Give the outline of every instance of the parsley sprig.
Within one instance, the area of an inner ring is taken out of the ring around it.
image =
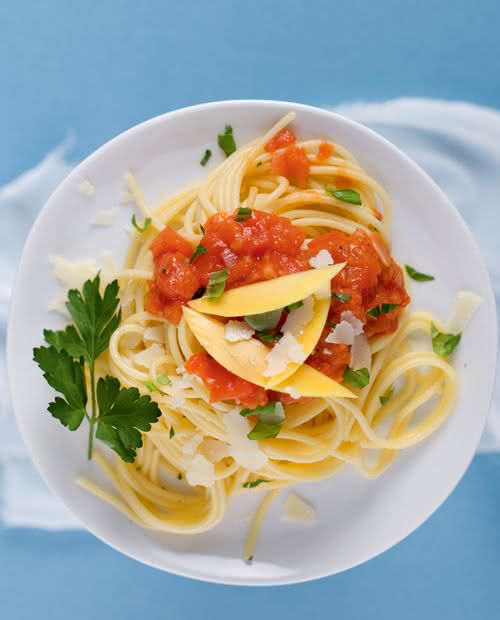
[[[128,462],[134,462],[137,448],[142,446],[141,431],[148,432],[161,413],[156,403],[148,396],[141,396],[137,388],[122,388],[118,380],[110,376],[101,377],[96,385],[95,363],[99,356],[107,350],[111,336],[120,323],[121,313],[118,307],[118,284],[116,280],[105,287],[104,294],[100,294],[100,278],[99,273],[93,280],[89,279],[84,283],[82,291],[70,290],[66,304],[74,323],[59,331],[43,330],[46,345],[33,349],[34,360],[39,366],[49,384],[60,394],[48,406],[48,411],[71,431],[78,429],[85,418],[89,422],[88,458],[92,458],[94,436],[103,441]],[[86,408],[90,399],[90,413]],[[86,379],[87,373],[89,377],[89,390]]]

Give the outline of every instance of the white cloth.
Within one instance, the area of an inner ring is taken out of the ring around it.
[[[398,99],[382,103],[358,103],[339,106],[334,110],[373,128],[401,148],[434,178],[461,212],[478,240],[491,275],[498,304],[500,303],[500,247],[497,242],[496,218],[500,227],[500,173],[500,112],[471,104],[419,99]],[[0,190],[0,206],[3,222],[0,233],[0,335],[3,344],[0,359],[0,519],[5,525],[59,529],[78,527],[78,523],[47,489],[29,460],[15,426],[7,395],[4,352],[7,309],[16,265],[24,239],[32,221],[52,190],[73,166],[66,161],[67,143],[46,156],[41,163]],[[492,409],[480,449],[487,452],[500,450],[500,383],[496,388]]]

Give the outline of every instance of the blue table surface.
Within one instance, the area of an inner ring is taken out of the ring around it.
[[[468,100],[500,108],[500,3],[495,0],[430,0],[414,2],[391,0],[337,2],[317,0],[220,1],[92,0],[1,0],[0,5],[0,185],[37,162],[44,153],[62,140],[68,129],[74,129],[78,140],[73,156],[78,160],[119,132],[147,118],[178,107],[209,100],[233,98],[274,98],[317,104],[333,104],[350,100],[381,100],[402,95]],[[85,533],[48,533],[26,530],[0,531],[0,616],[9,620],[87,618],[136,618],[155,613],[167,618],[303,618],[338,617],[349,618],[497,618],[500,569],[500,457],[477,457],[453,495],[424,526],[394,549],[364,565],[343,574],[310,584],[257,590],[203,584],[157,572],[123,557]]]

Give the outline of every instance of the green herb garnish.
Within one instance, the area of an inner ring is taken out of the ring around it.
[[[375,318],[376,318],[382,314],[388,314],[398,306],[398,304],[387,304],[385,303],[374,307],[367,312],[367,314]]]
[[[394,393],[394,388],[391,386],[383,395],[379,397],[379,398],[381,405],[385,405],[392,397]]]
[[[162,385],[171,385],[171,381],[168,375],[166,374],[162,374],[157,377],[158,383],[160,383]]]
[[[420,272],[416,270],[412,267],[408,265],[405,265],[405,269],[407,273],[413,280],[422,282],[425,281],[431,281],[435,279],[434,276]]]
[[[210,159],[212,155],[212,151],[210,149],[206,149],[204,154],[201,160],[200,159],[200,164],[201,166],[205,166],[208,162]]]
[[[345,303],[351,300],[352,296],[352,295],[340,293],[332,292],[331,295],[332,297],[341,303]]]
[[[282,332],[278,332],[274,334],[270,334],[269,332],[263,331],[256,331],[256,336],[262,340],[269,343],[274,343],[278,341],[282,336]]]
[[[291,311],[299,308],[303,306],[303,301],[301,300],[298,301],[293,303],[286,306],[287,311]]]
[[[92,280],[86,280],[81,291],[69,290],[66,305],[75,324],[58,331],[44,330],[44,337],[48,347],[42,346],[33,350],[34,361],[38,364],[48,383],[64,397],[57,396],[48,406],[48,411],[71,431],[77,430],[85,417],[89,423],[88,458],[92,458],[94,435],[114,450],[125,462],[134,462],[136,449],[142,446],[142,432],[147,432],[161,415],[159,408],[148,395],[141,396],[137,388],[122,388],[118,380],[110,376],[101,377],[96,386],[95,363],[98,357],[108,349],[111,336],[120,323],[121,314],[118,308],[118,282],[114,281],[106,286],[104,294],[100,294],[100,278],[99,274]],[[85,381],[86,368],[89,376],[89,389]],[[90,414],[86,409],[90,399]]]
[[[245,316],[244,319],[247,323],[251,327],[257,331],[266,331],[271,330],[275,328],[279,322],[282,313],[282,309],[275,310],[263,313]]]
[[[173,426],[171,426],[169,432],[169,438],[172,439],[175,435],[175,430]]]
[[[432,346],[435,353],[443,357],[448,357],[454,350],[460,341],[462,333],[454,334],[447,334],[439,331],[433,322],[431,328]]]
[[[200,225],[200,229],[203,235],[205,235],[205,229],[203,225],[201,223]]]
[[[246,221],[247,220],[251,217],[252,213],[252,209],[245,207],[240,207],[237,212],[237,216],[235,217],[235,221],[240,222]]]
[[[179,472],[177,476],[178,481],[179,480],[182,480],[183,478],[183,477],[182,473]]]
[[[370,374],[367,368],[363,368],[358,370],[354,370],[348,367],[344,371],[343,379],[345,382],[355,387],[363,388],[363,387],[367,386],[370,380]]]
[[[208,251],[202,244],[198,244],[198,245],[195,250],[189,261],[191,263],[199,256],[203,255],[204,254]]]
[[[236,150],[236,144],[233,135],[233,131],[231,126],[227,125],[223,133],[218,134],[218,144],[228,158]]]
[[[336,189],[329,187],[325,187],[325,190],[332,196],[344,202],[357,205],[362,205],[361,197],[358,191],[351,189]]]
[[[143,385],[151,392],[158,392],[162,394],[164,393],[156,386],[154,382],[150,381],[142,381]]]
[[[145,218],[144,222],[142,227],[137,223],[135,213],[132,217],[132,218],[131,222],[134,227],[139,233],[143,233],[148,229],[152,222],[152,219],[149,217]]]
[[[219,271],[210,273],[209,276],[209,280],[206,291],[204,296],[208,299],[213,300],[220,298],[220,297],[224,291],[228,275],[228,270],[225,268]]]
[[[258,486],[263,483],[267,483],[270,482],[269,480],[260,478],[253,481],[248,481],[243,484],[243,488],[254,488]]]
[[[254,440],[273,438],[277,437],[281,429],[285,417],[284,408],[281,402],[277,401],[269,401],[266,405],[252,409],[243,409],[239,414],[245,417],[255,414],[258,418],[257,422],[253,429],[247,435],[249,439]]]

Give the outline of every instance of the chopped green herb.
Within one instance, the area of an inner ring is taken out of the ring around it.
[[[364,368],[358,370],[354,370],[348,367],[344,370],[343,380],[347,383],[355,387],[362,388],[369,384],[370,379],[370,375],[368,369]]]
[[[172,439],[175,435],[175,430],[173,426],[171,426],[169,432],[169,438]]]
[[[179,472],[177,476],[178,481],[179,480],[182,480],[183,478],[183,477],[182,473]]]
[[[434,276],[420,272],[408,265],[405,265],[405,269],[407,273],[413,280],[422,282],[425,281],[431,281],[435,279]]]
[[[267,483],[270,482],[269,480],[260,478],[253,481],[248,481],[243,484],[243,488],[254,488],[258,486],[263,483]]]
[[[361,197],[358,191],[351,189],[336,189],[329,187],[325,187],[326,192],[337,199],[347,203],[358,205],[362,205]]]
[[[379,397],[379,398],[381,405],[385,405],[392,397],[394,393],[394,388],[390,387],[383,395]]]
[[[263,331],[256,331],[256,333],[257,337],[266,342],[270,343],[274,343],[278,341],[282,336],[282,332],[278,332],[274,334],[270,334],[269,332]]]
[[[209,280],[205,295],[206,299],[214,300],[220,298],[220,297],[224,291],[228,275],[228,270],[225,268],[219,271],[210,273],[209,276]]]
[[[200,159],[200,164],[201,166],[205,166],[208,162],[210,159],[212,155],[212,151],[210,149],[206,149],[204,154],[201,160]]]
[[[228,158],[236,150],[236,145],[234,140],[232,127],[229,125],[227,125],[223,133],[218,134],[218,144]]]
[[[195,251],[191,257],[189,262],[192,263],[197,257],[207,253],[207,249],[201,244],[197,244],[199,245],[196,247]]]
[[[261,161],[259,161],[256,165],[256,167],[260,167],[261,166],[263,162]]]
[[[335,299],[341,303],[345,303],[351,300],[352,296],[348,294],[347,294],[332,292],[331,296]]]
[[[160,389],[156,386],[154,382],[150,381],[142,381],[143,385],[151,392],[158,392],[163,394]]]
[[[267,312],[253,315],[249,315],[244,318],[248,325],[257,331],[266,331],[274,329],[277,325],[281,317],[282,311],[281,309],[271,311]]]
[[[335,328],[337,324],[335,322],[331,321],[327,321],[328,326],[334,329]]]
[[[237,212],[237,216],[235,217],[235,221],[239,222],[243,222],[247,220],[251,217],[252,213],[252,209],[244,207],[240,207]]]
[[[171,385],[171,381],[168,375],[166,374],[162,374],[157,377],[158,383],[160,383],[162,385]]]
[[[200,225],[200,229],[203,234],[204,236],[205,234],[205,229],[203,225],[201,223]]]
[[[257,422],[253,429],[247,435],[249,439],[254,440],[273,438],[277,437],[281,429],[285,417],[284,408],[281,402],[277,401],[269,401],[266,405],[252,409],[243,409],[239,414],[245,417],[255,414],[258,418]]]
[[[140,233],[144,233],[152,223],[152,219],[149,217],[145,218],[144,222],[142,227],[137,223],[135,213],[132,217],[132,218],[131,222],[135,229]]]
[[[286,308],[289,311],[291,311],[299,308],[303,306],[303,302],[304,301],[300,300],[296,302],[288,305]]]
[[[367,314],[375,318],[376,318],[382,314],[388,314],[398,306],[398,304],[384,304],[386,303],[379,305],[374,307],[367,312]]]
[[[448,357],[454,350],[460,341],[461,339],[461,333],[455,334],[447,334],[439,331],[433,322],[431,326],[432,346],[435,353],[443,357]]]

